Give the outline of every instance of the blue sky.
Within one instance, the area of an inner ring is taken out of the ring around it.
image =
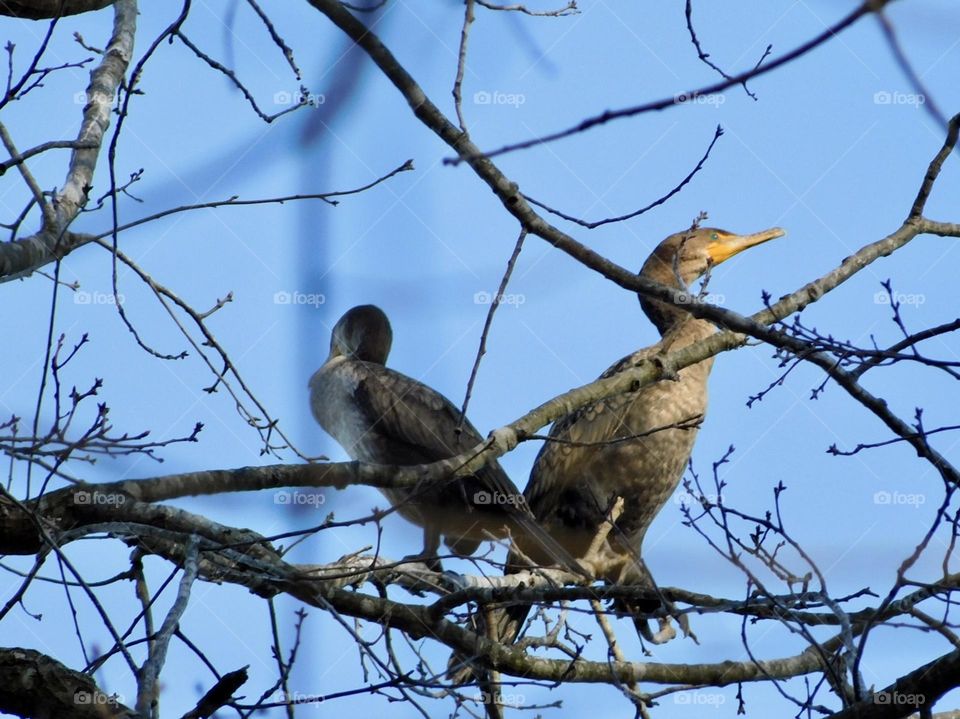
[[[325,357],[330,327],[351,305],[377,303],[392,318],[395,345],[389,364],[461,402],[487,308],[474,295],[494,290],[516,239],[516,224],[468,168],[442,165],[451,152],[413,117],[400,95],[366,62],[351,71],[352,54],[330,23],[304,3],[284,3],[268,9],[304,71],[304,83],[323,103],[265,126],[226,83],[178,44],[162,46],[145,76],[119,150],[118,177],[144,167],[144,178],[120,206],[121,222],[182,203],[349,189],[366,183],[413,158],[416,169],[332,208],[314,202],[181,214],[123,234],[121,247],[161,282],[203,310],[231,291],[235,299],[209,322],[254,391],[305,453],[346,457],[310,418],[305,381]],[[751,83],[757,102],[736,87],[709,102],[618,121],[560,142],[500,157],[497,164],[529,195],[586,220],[625,214],[666,193],[695,166],[719,123],[726,130],[706,166],[677,198],[639,218],[591,231],[557,222],[581,242],[627,267],[637,268],[656,243],[706,210],[711,224],[741,233],[780,225],[790,234],[718,267],[709,287],[725,307],[748,313],[758,310],[763,289],[776,298],[821,275],[858,248],[895,230],[906,215],[927,164],[942,142],[944,132],[918,102],[871,17],[811,54]],[[731,443],[737,451],[722,469],[730,503],[759,514],[771,506],[773,485],[785,482],[784,513],[794,536],[817,560],[835,597],[869,587],[884,594],[900,562],[920,539],[943,495],[935,473],[902,445],[837,459],[824,450],[888,438],[884,427],[835,387],[811,402],[821,373],[806,366],[750,410],[744,402],[779,376],[777,364],[765,346],[721,355],[711,376],[711,408],[693,455],[704,476]],[[682,7],[583,1],[573,18],[531,18],[477,9],[464,84],[464,109],[474,142],[486,149],[566,127],[603,110],[637,104],[717,81],[688,42]],[[507,290],[519,299],[498,312],[471,405],[470,418],[483,432],[505,424],[555,394],[589,381],[619,357],[658,339],[633,296],[531,236]],[[73,470],[94,481],[262,463],[257,435],[240,420],[227,393],[204,394],[210,375],[196,356],[171,364],[143,355],[111,306],[95,299],[110,290],[110,255],[89,246],[65,260],[61,276],[92,295],[89,304],[61,291],[56,328],[72,342],[89,331],[91,342],[69,367],[67,381],[82,386],[101,376],[115,427],[163,438],[188,434],[196,420],[206,424],[201,443],[167,449],[164,464],[125,459]],[[952,239],[920,237],[902,251],[877,263],[804,312],[805,323],[861,344],[888,344],[899,338],[887,306],[876,299],[884,278],[913,300],[902,313],[912,331],[956,318],[956,248]],[[732,73],[753,66],[769,42],[776,58],[841,18],[854,3],[775,2],[695,7],[695,21],[710,58]],[[392,2],[376,19],[376,31],[442,110],[449,113],[462,13],[459,3]],[[236,588],[198,585],[184,625],[224,672],[251,663],[250,697],[270,680],[268,624],[262,604]],[[299,86],[249,9],[241,5],[231,28],[223,24],[229,2],[196,4],[184,31],[213,57],[232,59],[239,75],[269,110]],[[949,2],[892,3],[888,14],[933,99],[948,116],[959,108],[960,17]],[[47,326],[52,283],[37,276],[5,285],[5,331],[18,339],[0,348],[7,375],[0,412],[32,416]],[[744,580],[681,522],[680,503],[669,502],[648,534],[644,555],[659,583],[725,596],[741,595]],[[317,523],[329,509],[345,520],[386,501],[372,488],[325,492],[322,511],[283,512],[267,492],[177,503],[223,522],[269,534]],[[77,132],[87,71],[70,69],[6,111],[3,119],[20,148]],[[342,631],[316,610],[308,618],[298,691],[321,694],[361,684],[356,651]],[[868,375],[865,384],[908,420],[923,405],[928,426],[955,422],[955,386],[933,371],[900,367]],[[83,664],[61,595],[32,590],[28,606],[46,619],[8,618],[7,643],[45,650],[75,667]],[[864,679],[878,687],[948,650],[946,644],[904,630],[880,630],[871,641]],[[658,661],[703,662],[743,658],[738,622],[699,616],[693,623],[702,644],[678,640],[653,651]],[[146,289],[127,271],[119,272],[126,309],[148,343],[176,353],[186,344]],[[77,29],[91,45],[104,43],[113,17],[108,11],[62,22],[51,50],[50,64],[85,56],[69,38]],[[209,682],[184,653],[167,670],[164,712],[185,711]],[[313,538],[296,551],[299,561],[329,561],[374,540],[361,528]],[[71,550],[94,579],[123,569],[128,550],[101,542]],[[620,715],[625,706],[610,687],[560,690],[566,708]],[[928,205],[928,217],[954,221],[960,167],[951,157]],[[751,647],[765,658],[792,655],[803,647],[780,626],[751,628]],[[419,531],[396,518],[385,525],[385,553],[399,557],[418,547]],[[137,53],[175,16],[174,6],[143,5]],[[46,26],[7,20],[2,27],[24,63]],[[527,442],[502,461],[517,484],[523,487],[538,445]],[[45,188],[62,183],[65,154],[30,164]],[[384,700],[361,697],[305,712],[383,711]],[[8,172],[0,196],[5,218],[22,206],[22,183]],[[745,688],[751,711],[785,706],[769,686]],[[703,693],[717,717],[735,715],[734,689]],[[130,696],[133,690],[119,663],[101,674],[105,686]],[[701,717],[704,707],[667,698],[665,715]],[[935,579],[943,550],[933,549],[913,578]],[[323,295],[322,304],[278,304],[277,292]],[[110,218],[104,211],[82,217],[73,229],[103,231]],[[923,502],[878,505],[876,492],[918,494]],[[956,360],[957,339],[932,341],[930,354]],[[947,433],[933,442],[949,458],[957,458],[956,435]],[[621,633],[629,657],[642,659],[625,622]],[[129,586],[106,598],[130,610]],[[6,596],[18,583],[8,575],[0,580]],[[279,601],[289,626],[295,603]],[[98,174],[94,195],[106,191],[106,175]],[[522,686],[528,701],[548,696]]]

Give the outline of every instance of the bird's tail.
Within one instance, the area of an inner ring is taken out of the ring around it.
[[[620,599],[614,602],[614,612],[630,616],[640,638],[654,644],[663,644],[676,637],[676,632],[670,621],[671,616],[676,619],[684,634],[697,642],[697,639],[690,628],[686,614],[681,614],[670,599],[662,593],[642,559],[635,555],[634,561],[621,575],[619,584],[634,585],[653,591],[657,598],[636,600],[628,599]],[[650,629],[650,614],[661,607],[666,610],[666,614],[657,617],[658,628],[655,632]]]
[[[626,599],[617,599],[613,605],[613,609],[616,614],[630,617],[640,638],[656,645],[665,643],[676,637],[676,632],[669,620],[668,616],[657,618],[658,626],[656,632],[651,630],[651,611],[660,607],[660,603],[654,600],[655,606],[651,606],[650,600],[635,601]]]
[[[476,657],[468,657],[458,653],[453,653],[448,661],[447,670],[447,678],[453,685],[458,686],[475,683],[480,693],[480,698],[484,706],[487,719],[504,719],[499,672],[483,665],[476,661]],[[517,638],[531,608],[529,604],[508,604],[480,606],[470,619],[470,625],[479,635],[503,644],[512,644]]]
[[[524,554],[534,555],[543,566],[555,565],[575,574],[591,579],[589,572],[529,514],[519,509],[511,518],[510,529],[514,541]],[[507,603],[480,605],[470,618],[469,626],[478,635],[501,644],[513,644],[518,637],[531,608],[530,603],[511,602]],[[448,660],[446,676],[453,685],[458,686],[475,683],[480,691],[488,719],[502,719],[499,672],[481,664],[476,656],[468,656],[455,652]],[[508,556],[505,571],[506,575],[530,568],[512,551]]]
[[[513,603],[500,605],[481,605],[470,617],[469,626],[478,635],[500,644],[513,644],[518,637],[531,608],[530,604]],[[477,660],[477,656],[468,656],[455,652],[449,659],[447,665],[447,679],[457,686],[481,681],[486,670]]]

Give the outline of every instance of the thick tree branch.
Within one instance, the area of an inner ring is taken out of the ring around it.
[[[77,136],[63,187],[52,200],[51,212],[45,211],[41,229],[33,235],[0,245],[0,281],[8,281],[28,274],[93,240],[93,236],[69,232],[68,228],[88,200],[88,193],[92,187],[97,160],[110,120],[114,99],[131,60],[134,45],[137,11],[136,0],[116,0],[113,33],[99,64],[91,73],[80,131]],[[80,13],[93,8],[81,3],[67,3],[67,5],[84,6]],[[61,3],[55,0],[46,4],[59,7]]]
[[[319,581],[296,565],[288,564],[256,533],[224,526],[182,510],[144,506],[134,502],[99,508],[96,513],[114,520],[109,526],[89,526],[88,531],[107,531],[137,543],[140,547],[176,563],[183,563],[186,551],[182,535],[199,536],[200,559],[197,564],[200,576],[211,581],[236,583],[265,598],[284,592],[311,606],[401,630],[411,637],[429,637],[467,655],[486,657],[489,665],[506,673],[538,680],[596,683],[649,681],[654,683],[723,685],[743,681],[762,681],[770,677],[785,678],[823,670],[816,652],[806,651],[793,657],[756,661],[708,663],[694,665],[653,662],[597,662],[581,660],[533,659],[518,647],[501,645],[466,629],[426,605],[412,605],[334,587]],[[136,521],[163,522],[164,529],[153,529]],[[87,531],[75,533],[70,539],[85,535]]]
[[[0,648],[0,712],[23,717],[77,719],[134,719],[137,715],[122,703],[122,699],[111,695],[101,690],[89,675],[70,669],[54,659],[31,649],[17,648]]]
[[[952,689],[960,685],[960,650],[955,650],[907,674],[882,690],[875,692],[868,698],[828,717],[825,719],[898,719],[913,715],[918,709],[929,712],[938,699]],[[930,716],[922,713],[921,716]]]

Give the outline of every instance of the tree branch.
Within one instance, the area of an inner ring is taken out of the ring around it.
[[[109,695],[101,690],[90,676],[68,668],[54,659],[32,649],[16,648],[0,648],[0,712],[25,717],[62,717],[66,719],[137,719],[136,713],[122,704],[122,698]]]
[[[87,102],[63,187],[52,200],[52,214],[45,213],[41,229],[36,234],[0,245],[0,280],[7,281],[23,276],[91,241],[93,236],[74,233],[67,230],[88,199],[99,153],[110,119],[114,98],[128,68],[133,51],[136,25],[137,9],[135,0],[116,0],[113,33],[99,64],[91,73],[91,79],[86,91]],[[84,6],[78,12],[89,10],[94,3],[65,3],[69,6]],[[61,6],[60,1],[46,3],[53,6]]]

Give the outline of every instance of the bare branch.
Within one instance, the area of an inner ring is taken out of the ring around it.
[[[110,114],[114,98],[128,68],[133,51],[137,12],[135,0],[117,0],[113,3],[115,15],[113,33],[99,65],[92,71],[90,83],[86,91],[87,103],[83,111],[83,119],[63,187],[52,201],[53,214],[45,213],[42,229],[32,236],[0,245],[0,278],[7,280],[23,276],[89,242],[93,237],[69,232],[68,228],[87,201],[101,145],[110,121]]]
[[[523,195],[526,200],[550,213],[589,229],[593,229],[608,224],[616,223],[635,218],[665,203],[683,189],[703,167],[716,143],[723,134],[722,128],[718,125],[714,135],[704,154],[690,173],[666,194],[642,208],[627,214],[616,217],[591,222],[580,219],[551,208],[526,194]]]
[[[136,710],[143,716],[159,717],[159,676],[165,662],[169,643],[189,602],[191,590],[198,574],[198,539],[191,535],[185,548],[184,570],[176,597],[156,636],[150,638],[148,657],[138,673],[138,691]]]
[[[516,12],[530,16],[537,17],[561,17],[580,13],[575,0],[570,0],[564,7],[552,10],[540,11],[531,11],[522,4],[502,5],[497,5],[487,0],[476,0],[479,5],[490,10],[499,11]]]
[[[690,98],[719,93],[735,85],[742,84],[753,78],[766,74],[810,52],[845,30],[866,15],[883,7],[890,0],[866,0],[862,4],[836,23],[800,46],[767,64],[733,76],[721,82],[678,94],[672,97],[618,110],[608,110],[598,115],[588,118],[569,128],[528,140],[506,145],[488,152],[476,151],[477,155],[464,153],[458,147],[458,157],[447,159],[444,163],[456,165],[462,162],[471,162],[483,158],[488,160],[501,155],[555,141],[578,134],[612,121],[661,110],[688,102]],[[329,15],[322,6],[329,0],[310,0],[312,5]]]
[[[709,59],[710,55],[704,51],[695,30],[693,26],[692,11],[692,0],[686,0],[685,12],[687,28],[692,42],[697,52],[699,59],[715,71],[722,77],[727,80],[734,79]],[[755,71],[769,55],[772,50],[772,45],[768,45],[763,54],[754,67]],[[747,95],[756,101],[758,97],[747,86],[746,80],[742,80],[741,84]]]
[[[70,669],[54,659],[31,649],[19,648],[0,648],[0,711],[13,715],[34,717],[47,716],[65,717],[71,719],[135,719],[139,716],[131,709],[123,705],[120,699],[101,690],[90,675]]]
[[[458,426],[458,432],[465,418],[474,385],[482,358],[486,351],[486,343],[491,328],[494,315],[505,295],[508,284],[517,260],[522,250],[523,244],[527,234],[525,230],[521,230],[512,253],[510,257],[496,293],[492,298],[488,309],[477,352],[468,382],[461,410],[460,422]]]

